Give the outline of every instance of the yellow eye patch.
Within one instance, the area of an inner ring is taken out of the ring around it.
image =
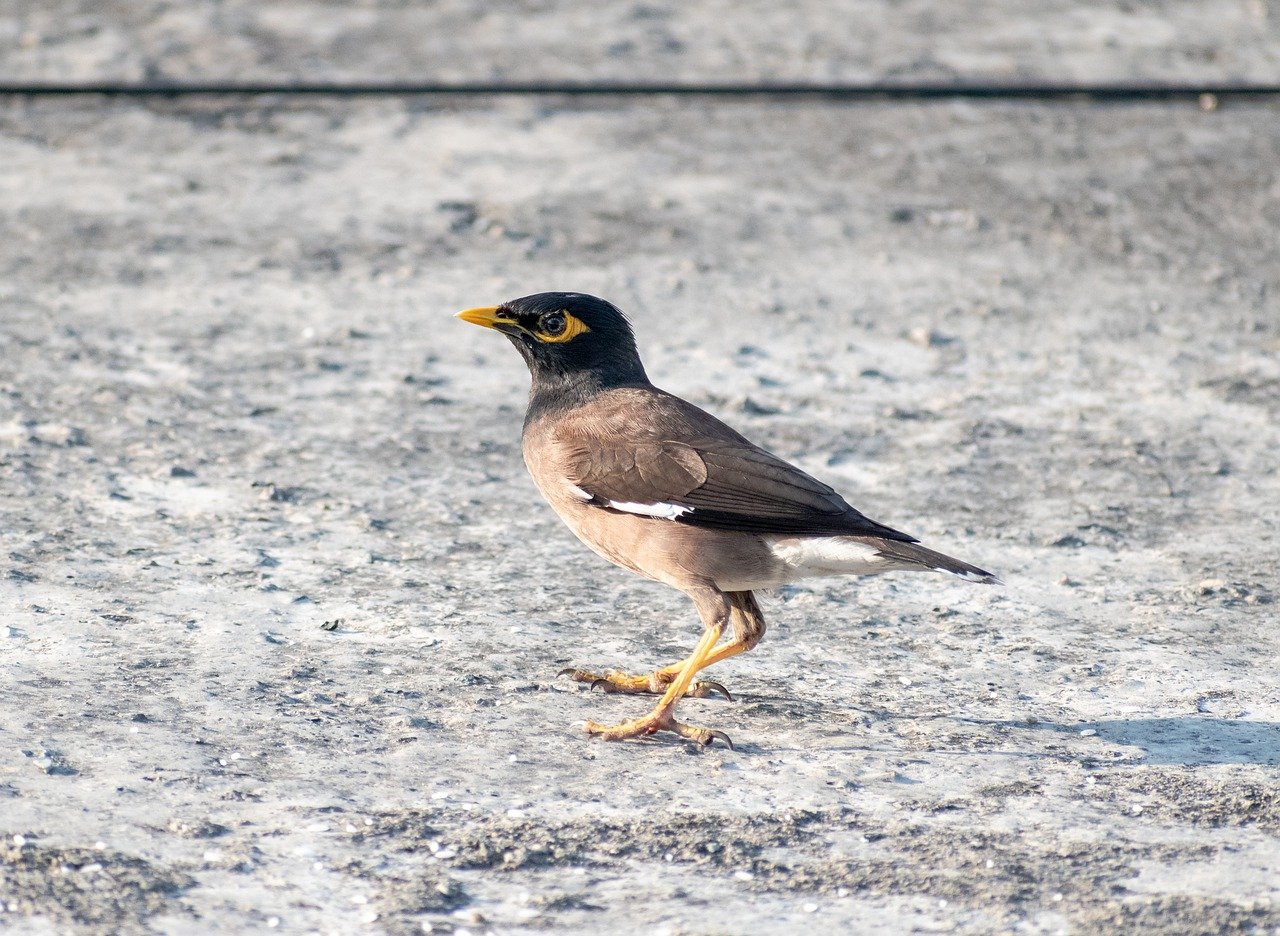
[[[569,341],[581,334],[590,331],[589,327],[578,318],[566,311],[562,311],[543,316],[532,331],[535,337],[542,342],[551,343],[561,343]]]

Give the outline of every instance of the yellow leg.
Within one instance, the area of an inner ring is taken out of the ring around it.
[[[699,669],[704,669],[724,660],[737,655],[750,649],[751,645],[741,641],[735,640],[716,649],[701,662]]]
[[[753,649],[763,637],[766,627],[762,612],[752,592],[726,593],[731,606],[732,640],[715,650],[700,662],[699,669],[704,669],[724,660]]]
[[[717,737],[732,748],[731,740],[722,732],[686,725],[675,721],[672,713],[677,702],[686,693],[695,673],[705,665],[723,631],[723,623],[717,623],[707,627],[695,649],[683,663],[683,667],[668,686],[652,712],[643,717],[612,726],[606,726],[591,722],[587,723],[586,730],[607,740],[617,740],[648,735],[664,730],[671,731],[683,737],[708,745]]]
[[[570,667],[562,670],[558,675],[567,675],[576,681],[590,684],[592,688],[601,688],[607,692],[663,695],[675,679],[693,661],[692,655],[676,663],[659,669],[647,675],[635,676],[616,670],[605,670],[602,674]],[[726,594],[731,607],[730,616],[734,635],[731,641],[715,650],[697,666],[700,670],[751,649],[758,643],[765,630],[764,616],[750,591]],[[710,681],[691,681],[684,694],[686,697],[705,698],[717,692],[732,702],[734,698],[721,683]]]

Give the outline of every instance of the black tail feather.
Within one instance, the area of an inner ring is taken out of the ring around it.
[[[909,543],[892,540],[876,540],[875,544],[880,554],[886,558],[904,563],[907,568],[914,567],[953,574],[967,580],[985,584],[1003,584],[997,576],[983,569],[915,543]]]

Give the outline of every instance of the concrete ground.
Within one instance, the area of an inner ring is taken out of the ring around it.
[[[1204,111],[1190,104],[876,103],[692,99],[202,97],[174,100],[0,98],[0,915],[0,933],[443,933],[1138,932],[1159,934],[1280,932],[1280,695],[1276,683],[1280,476],[1280,107],[1265,98]],[[713,671],[737,699],[683,702],[686,718],[731,734],[737,750],[695,748],[673,738],[607,745],[574,726],[641,714],[649,700],[600,694],[555,677],[567,664],[644,670],[679,658],[697,638],[697,619],[684,596],[611,567],[582,548],[538,499],[519,459],[525,369],[504,340],[452,320],[452,311],[544,289],[585,289],[630,312],[652,377],[838,487],[865,513],[1001,574],[1003,589],[925,575],[814,581],[768,596],[765,642]]]

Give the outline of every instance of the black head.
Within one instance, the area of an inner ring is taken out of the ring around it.
[[[510,339],[524,358],[532,374],[535,391],[567,384],[604,387],[648,382],[636,348],[631,326],[622,312],[609,302],[587,294],[566,292],[546,292],[514,299],[499,306],[470,309],[456,315],[463,320],[502,332]]]

